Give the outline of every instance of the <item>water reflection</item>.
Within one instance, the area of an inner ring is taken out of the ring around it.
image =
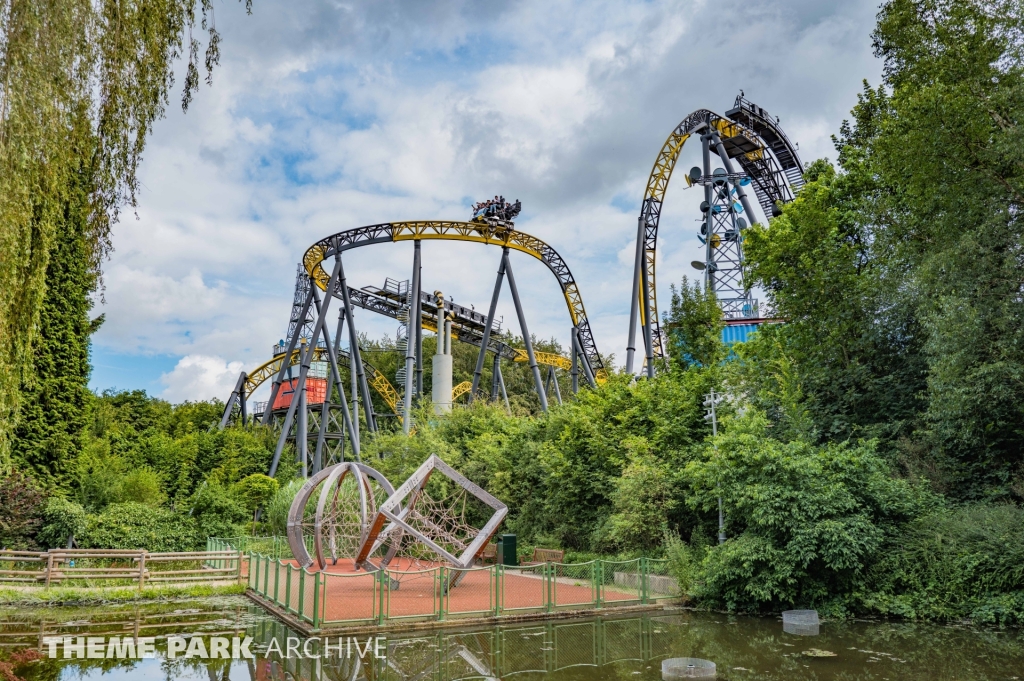
[[[241,597],[143,608],[111,608],[83,613],[65,609],[0,614],[0,646],[11,649],[37,646],[45,635],[156,635],[159,650],[166,650],[165,636],[196,633],[202,636],[245,634],[255,638],[256,660],[209,660],[191,659],[111,660],[47,659],[24,666],[19,672],[28,681],[47,679],[196,679],[202,681],[455,681],[465,679],[513,679],[555,681],[594,681],[607,679],[660,680],[662,659],[671,657],[694,657],[715,661],[720,679],[875,681],[888,679],[905,681],[1012,679],[1024,675],[1024,637],[1020,631],[979,631],[950,627],[880,623],[824,623],[819,636],[807,637],[784,634],[781,621],[680,611],[637,617],[606,617],[498,626],[459,631],[448,630],[392,635],[381,639],[375,655],[364,634],[354,643],[331,636],[328,656],[318,640],[305,645],[306,655],[293,653],[305,641]],[[293,655],[286,656],[291,636]]]

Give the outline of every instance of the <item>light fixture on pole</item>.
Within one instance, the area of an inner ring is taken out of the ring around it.
[[[712,423],[713,431],[713,436],[717,437],[717,412],[716,408],[719,403],[723,401],[724,396],[712,390],[705,398],[703,405],[707,410],[704,419]],[[724,522],[723,503],[721,495],[718,496],[718,515],[719,533],[718,538],[719,544],[723,544],[726,539],[724,528]]]

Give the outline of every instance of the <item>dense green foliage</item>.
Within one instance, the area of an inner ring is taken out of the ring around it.
[[[158,508],[134,502],[111,504],[100,513],[89,515],[86,528],[80,544],[84,548],[141,549],[156,552],[190,551],[202,547],[205,541],[193,519],[163,508]]]
[[[20,550],[32,550],[35,546],[35,536],[41,526],[43,510],[46,502],[42,493],[32,479],[17,471],[0,477],[0,548]]]
[[[887,538],[922,510],[922,495],[904,480],[894,479],[887,464],[875,451],[874,442],[828,444],[820,447],[799,438],[784,443],[769,436],[766,417],[752,408],[744,416],[730,423],[704,456],[688,464],[685,475],[692,489],[691,504],[709,511],[717,507],[717,497],[721,495],[728,510],[727,532],[733,539],[708,554],[703,567],[704,581],[696,594],[734,610],[783,609],[792,603],[811,603],[826,608],[835,596],[845,597],[864,583],[864,571],[876,558]]]
[[[747,253],[752,274],[769,291],[780,317],[789,323],[766,331],[752,355],[785,353],[791,359],[821,438],[872,436],[912,474],[926,476],[948,495],[960,499],[1019,499],[1022,482],[1022,399],[1024,303],[1021,298],[1021,202],[1024,197],[1024,147],[1020,120],[1024,107],[1024,66],[1021,61],[1021,17],[1016,3],[893,0],[883,6],[874,38],[876,52],[885,62],[885,82],[875,90],[867,86],[836,140],[840,171],[818,161],[809,174],[811,183],[777,221],[748,232]]]
[[[200,42],[192,35],[198,19],[209,37],[204,59],[208,83],[219,58],[219,35],[214,25],[211,0],[189,0],[0,0],[0,235],[0,333],[0,472],[10,467],[11,439],[23,405],[31,405],[25,426],[18,435],[20,463],[38,470],[46,486],[65,483],[85,425],[80,415],[88,371],[85,362],[90,326],[84,315],[104,257],[110,250],[110,228],[125,205],[135,206],[138,164],[152,126],[164,113],[177,59],[187,50],[188,61],[181,105],[186,108],[199,83]]]
[[[84,534],[87,527],[87,513],[81,505],[61,497],[51,497],[48,501],[43,513],[43,525],[38,535],[38,541],[43,548],[68,548],[69,540],[76,539],[80,540]]]
[[[55,236],[46,272],[47,290],[39,313],[38,335],[31,358],[32,371],[23,375],[21,390],[23,401],[13,440],[13,459],[30,471],[35,478],[47,487],[68,487],[74,463],[81,448],[88,415],[86,407],[89,396],[87,385],[90,372],[88,346],[89,334],[99,325],[89,323],[90,293],[96,286],[87,231],[88,198],[83,187],[78,183],[67,199],[62,228]]]
[[[916,519],[891,538],[882,552],[882,559],[870,568],[870,582],[874,587],[861,604],[863,610],[885,615],[943,620],[965,618],[981,623],[1021,625],[1024,605],[1024,511],[1017,507],[1003,504],[937,510]]]

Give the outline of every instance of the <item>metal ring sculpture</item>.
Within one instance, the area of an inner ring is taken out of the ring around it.
[[[384,475],[375,469],[362,463],[345,462],[325,468],[308,479],[296,495],[289,510],[287,525],[287,537],[289,546],[300,567],[309,567],[314,561],[307,548],[306,537],[312,535],[316,561],[322,571],[326,567],[328,559],[327,550],[335,564],[339,558],[355,558],[355,554],[364,543],[377,516],[378,498],[373,489],[373,482],[380,486],[385,496],[381,503],[394,494],[394,488]],[[359,498],[358,517],[343,517],[345,510],[341,505],[342,486],[348,475],[355,479]],[[339,529],[358,532],[358,540],[350,547],[338,547]],[[319,487],[319,496],[315,513],[311,518],[306,512],[307,504]],[[348,548],[347,555],[339,555],[339,548]]]
[[[793,192],[803,184],[801,163],[795,147],[772,118],[761,108],[745,99],[740,95],[725,118],[707,109],[696,110],[680,122],[669,136],[658,154],[647,183],[638,225],[638,251],[642,239],[642,254],[638,253],[639,268],[634,277],[643,281],[634,283],[631,303],[639,312],[640,325],[646,325],[649,313],[651,334],[648,357],[665,357],[659,322],[655,280],[655,260],[658,230],[662,205],[674,167],[685,142],[693,134],[715,131],[721,136],[752,182],[760,205],[767,214],[774,215],[777,210],[776,204],[793,200]],[[631,315],[629,339],[631,348],[627,352],[627,370],[632,371],[632,347],[635,336],[635,315]]]
[[[450,221],[416,221],[385,223],[361,227],[340,232],[319,241],[309,248],[304,255],[303,264],[311,279],[320,290],[326,291],[330,277],[321,264],[325,259],[350,249],[373,244],[417,240],[453,240],[480,243],[508,248],[528,254],[543,262],[554,274],[562,290],[573,323],[579,330],[579,339],[583,354],[593,373],[603,375],[603,363],[598,352],[578,287],[564,259],[548,244],[528,234],[512,229],[495,228],[487,224]]]

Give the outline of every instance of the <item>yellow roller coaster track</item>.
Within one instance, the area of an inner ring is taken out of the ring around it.
[[[764,155],[764,148],[758,136],[741,126],[707,110],[698,110],[683,120],[669,136],[659,152],[646,185],[642,214],[646,224],[645,233],[644,262],[652,320],[654,357],[664,357],[664,351],[658,322],[657,291],[655,276],[657,231],[661,208],[672,174],[682,148],[689,137],[709,125],[714,127],[723,137],[734,137],[743,135],[758,148],[744,155],[751,160],[757,159]],[[637,292],[640,297],[640,325],[644,324],[645,312],[641,292]]]
[[[461,396],[467,393],[471,390],[472,386],[472,381],[463,381],[463,382],[455,386],[452,391],[452,400],[453,402]]]
[[[322,263],[325,259],[350,249],[370,244],[416,240],[449,240],[471,242],[510,248],[528,254],[544,263],[554,274],[560,285],[573,325],[579,329],[579,340],[585,358],[599,381],[605,380],[606,372],[597,349],[579,290],[566,263],[556,251],[542,240],[515,229],[495,227],[484,223],[451,221],[413,221],[376,224],[340,232],[315,243],[303,256],[303,265],[311,279],[322,290],[326,290],[330,278]],[[565,368],[570,362],[562,357],[564,363],[553,360],[555,366]]]

